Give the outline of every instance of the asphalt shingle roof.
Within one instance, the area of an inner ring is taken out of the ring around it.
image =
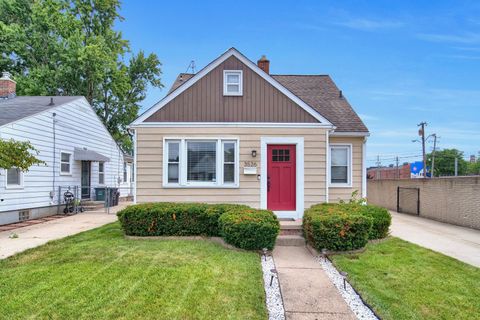
[[[54,106],[49,105],[51,98],[50,96],[17,96],[17,97],[6,99],[0,99],[0,126],[37,114],[81,98],[81,96],[54,96],[53,98]]]
[[[336,126],[335,132],[368,132],[367,128],[354,110],[344,96],[340,97],[340,91],[331,78],[327,75],[270,75],[276,80],[294,94],[318,112]],[[194,76],[194,74],[188,73],[180,73],[167,94],[171,93]]]

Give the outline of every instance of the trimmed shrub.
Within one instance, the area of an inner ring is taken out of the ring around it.
[[[351,211],[372,218],[372,227],[369,233],[369,240],[380,239],[385,238],[388,234],[391,223],[391,216],[388,210],[384,208],[372,205],[348,205]]]
[[[117,215],[124,231],[127,235],[138,236],[190,236],[194,235],[215,236],[219,236],[219,217],[228,210],[237,209],[248,209],[248,206],[223,204],[219,205],[211,205],[200,203],[173,203],[163,202],[161,203],[149,203],[133,205],[126,208],[118,212]]]
[[[220,222],[221,234],[226,242],[242,249],[251,250],[267,248],[272,250],[280,230],[280,225],[278,219],[272,211],[266,210],[251,209],[246,210],[242,208],[226,211],[220,218]]]
[[[366,216],[361,214],[349,212],[342,204],[323,204],[316,205],[305,211],[303,219],[303,228],[306,239],[314,248],[320,251],[324,248],[337,251],[355,250],[364,247],[368,241],[369,237],[369,233],[372,227],[372,218]]]

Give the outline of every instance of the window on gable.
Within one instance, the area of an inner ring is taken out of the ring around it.
[[[71,174],[71,160],[72,154],[67,152],[61,152],[60,163],[61,168],[60,169],[60,173],[63,174]]]
[[[227,96],[241,96],[243,93],[243,74],[242,70],[225,70],[224,73],[224,95]]]
[[[193,186],[218,186],[235,187],[238,180],[238,164],[237,141],[233,140],[213,139],[198,140],[194,139],[182,139],[180,140],[168,140],[165,142],[166,154],[164,158],[165,174],[167,178],[163,185],[184,187]]]
[[[332,185],[336,185],[340,186],[343,185],[347,186],[351,184],[351,147],[348,145],[330,145],[330,182]]]
[[[11,168],[7,170],[6,171],[6,187],[9,188],[19,188],[23,187],[22,171],[17,168]]]

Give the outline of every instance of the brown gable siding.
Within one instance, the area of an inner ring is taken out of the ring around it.
[[[144,122],[268,122],[291,123],[315,123],[319,121],[266,81],[235,57],[231,56],[193,85],[148,118]],[[243,70],[243,96],[223,96],[223,70]]]

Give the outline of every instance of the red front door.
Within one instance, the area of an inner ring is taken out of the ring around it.
[[[296,145],[268,145],[267,148],[267,208],[271,210],[281,210],[285,211],[296,210]]]

